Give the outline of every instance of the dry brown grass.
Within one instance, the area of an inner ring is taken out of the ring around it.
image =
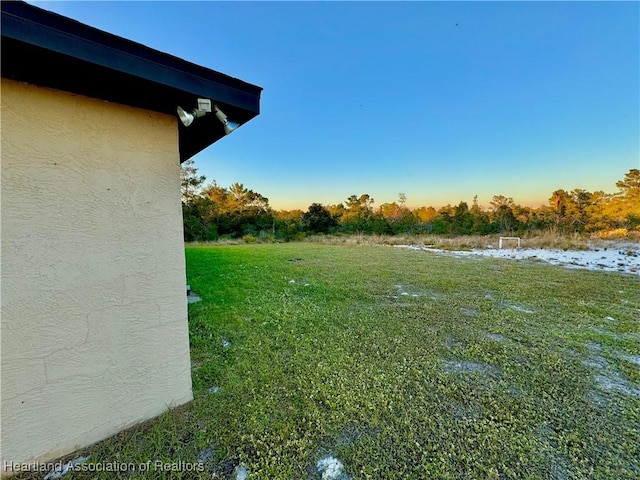
[[[500,235],[466,235],[456,236],[432,235],[399,235],[395,236],[354,234],[352,235],[317,235],[306,237],[303,241],[326,244],[363,245],[415,245],[448,250],[464,250],[494,248],[498,247]],[[558,233],[554,228],[540,232],[528,233],[521,236],[521,248],[537,248],[571,250],[585,250],[610,246],[612,241],[616,243],[637,243],[640,239],[640,235],[616,235],[591,236],[584,234],[566,234]]]
[[[480,236],[470,235],[453,237],[449,237],[437,235],[398,235],[394,236],[386,235],[370,235],[355,234],[351,235],[319,235],[307,237],[305,241],[327,244],[364,245],[416,245],[451,250],[468,250],[476,248],[489,248],[493,246],[497,247],[498,243],[498,236]]]
[[[242,239],[219,238],[218,240],[202,241],[185,242],[185,245],[192,246],[205,246],[228,245],[237,245],[245,243]]]
[[[640,241],[640,231],[636,230],[629,230],[625,228],[620,228],[616,229],[598,232],[593,234],[593,238],[599,240],[614,240],[631,241],[636,242]]]
[[[320,234],[304,237],[301,241],[321,244],[342,245],[414,245],[449,250],[470,250],[475,249],[498,248],[500,236],[509,236],[505,234],[445,236],[447,235],[387,235],[347,234],[325,235]],[[637,244],[640,240],[640,232],[623,229],[619,229],[591,234],[564,234],[552,228],[543,231],[529,232],[520,235],[522,248],[535,248],[573,250],[587,250],[595,248],[606,248],[622,244]],[[248,243],[280,243],[269,236],[265,238],[247,235],[238,239],[223,238],[213,241],[190,242],[186,245],[199,246],[228,245],[236,245]],[[510,241],[504,246],[513,247],[516,241]]]

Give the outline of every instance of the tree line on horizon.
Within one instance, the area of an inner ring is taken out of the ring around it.
[[[209,241],[224,238],[235,238],[290,241],[316,234],[373,234],[396,235],[402,234],[481,235],[501,233],[519,235],[552,229],[560,233],[592,233],[615,230],[625,233],[640,233],[640,169],[631,169],[616,185],[616,193],[592,192],[581,189],[568,190],[560,189],[553,191],[547,204],[536,208],[519,205],[510,197],[494,195],[488,208],[480,207],[476,195],[470,207],[465,201],[435,209],[430,206],[411,209],[405,206],[406,196],[401,193],[397,202],[385,203],[376,208],[373,199],[368,194],[352,195],[343,202],[335,205],[312,204],[305,210],[273,210],[267,198],[237,182],[226,189],[215,182],[203,187],[206,177],[199,174],[192,161],[183,162],[181,171],[184,232],[185,241]]]

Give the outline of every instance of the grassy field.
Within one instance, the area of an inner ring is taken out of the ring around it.
[[[189,306],[194,402],[77,454],[90,455],[90,462],[202,462],[205,472],[127,473],[126,478],[242,478],[244,467],[250,478],[263,479],[467,479],[619,479],[640,477],[640,278],[633,276],[564,269],[543,264],[446,256],[385,246],[346,246],[300,243],[187,247],[188,282],[203,300]],[[114,478],[113,474],[72,474],[69,478]]]

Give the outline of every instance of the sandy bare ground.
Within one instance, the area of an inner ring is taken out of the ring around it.
[[[443,254],[461,256],[482,256],[518,260],[541,261],[570,268],[578,268],[601,271],[610,271],[631,274],[640,276],[640,243],[621,243],[603,247],[595,247],[589,250],[568,250],[531,248],[475,249],[468,251],[451,251],[413,245],[400,245],[396,247],[427,251]]]

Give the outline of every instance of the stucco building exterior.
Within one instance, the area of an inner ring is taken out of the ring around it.
[[[105,438],[125,428],[192,399],[181,208],[179,164],[226,135],[215,114],[205,116],[186,129],[177,118],[176,106],[193,107],[199,97],[209,99],[242,125],[259,113],[260,88],[23,3],[2,2],[1,167],[1,319],[0,462],[7,471],[6,464],[52,459]]]

